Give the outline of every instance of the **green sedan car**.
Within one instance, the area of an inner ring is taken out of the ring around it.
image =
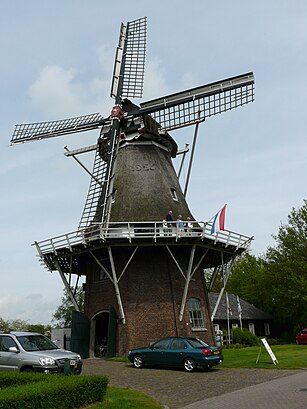
[[[146,365],[147,366],[161,365],[166,366],[178,366],[183,367],[186,371],[191,372],[195,370],[197,366],[201,366],[206,370],[223,362],[223,357],[221,349],[210,346],[200,339],[189,337],[166,337],[168,338],[163,338],[146,348],[139,348],[130,350],[128,354],[128,358],[135,368],[141,368]]]

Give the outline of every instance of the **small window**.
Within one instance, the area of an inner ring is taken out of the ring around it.
[[[108,277],[106,273],[102,268],[99,272],[99,281],[100,281],[108,279]]]
[[[184,341],[185,340],[178,339],[174,339],[172,342],[170,349],[175,350],[186,349],[187,347]]]
[[[0,338],[0,350],[3,352],[8,352],[10,347],[17,347],[16,343],[15,342],[11,337],[8,336],[4,336]]]
[[[190,321],[192,329],[205,329],[204,327],[204,323],[203,316],[201,308],[201,304],[199,300],[195,298],[190,298],[188,301],[188,306],[190,318]]]
[[[177,193],[175,189],[171,188],[171,192],[172,198],[174,201],[178,201],[178,198]]]
[[[167,339],[163,339],[155,343],[153,346],[154,349],[168,349],[170,341],[170,340],[168,337]]]
[[[271,335],[270,334],[270,326],[268,322],[265,322],[264,325],[264,334],[267,336]]]
[[[248,326],[250,332],[255,335],[255,332],[254,323],[249,323]]]
[[[95,270],[93,278],[94,282],[107,280],[109,277],[106,272],[107,271],[111,276],[111,265],[110,261],[108,257],[106,257],[99,260],[100,264],[96,270]],[[104,268],[100,267],[103,266]]]
[[[114,189],[111,196],[112,202],[112,204],[115,203],[117,190],[115,189]]]

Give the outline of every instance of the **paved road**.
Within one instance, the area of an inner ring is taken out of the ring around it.
[[[249,397],[260,398],[261,394],[274,394],[278,397],[278,386],[281,381],[281,388],[286,391],[285,386],[292,380],[292,389],[303,373],[307,381],[307,371],[269,369],[228,369],[221,366],[214,368],[207,372],[200,369],[192,373],[187,373],[179,369],[168,369],[152,368],[134,369],[130,363],[112,362],[96,358],[84,360],[83,374],[100,374],[107,375],[112,386],[125,387],[142,391],[146,393],[168,408],[175,409],[183,408],[196,409],[204,408],[208,409],[233,408],[239,409],[256,408],[300,409],[307,408],[307,398],[305,406],[257,406],[246,399]],[[306,393],[302,383],[298,388],[302,391],[296,393],[300,396],[307,397],[307,382],[306,385]],[[230,406],[231,398],[236,406]],[[245,406],[237,406],[241,400]],[[273,399],[269,398],[268,403]]]
[[[193,403],[184,407],[184,409],[219,409],[223,408],[232,409],[307,409],[307,371],[304,372],[292,375],[270,381],[218,396]]]

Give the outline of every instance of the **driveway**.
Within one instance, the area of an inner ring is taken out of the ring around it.
[[[110,385],[120,387],[126,387],[144,392],[149,395],[162,404],[172,409],[180,408],[192,403],[208,398],[221,395],[226,393],[286,376],[297,373],[297,370],[260,369],[228,369],[220,366],[207,371],[200,369],[192,373],[187,373],[180,369],[172,369],[148,368],[136,369],[129,363],[115,362],[107,361],[97,358],[83,360],[84,361],[82,374],[99,374],[108,376]]]

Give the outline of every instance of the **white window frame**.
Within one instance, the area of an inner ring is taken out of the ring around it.
[[[190,318],[190,322],[192,331],[202,331],[206,330],[200,300],[196,298],[190,298],[187,303],[188,305],[189,314]]]
[[[255,327],[254,323],[249,323],[248,326],[249,332],[250,332],[255,335]]]
[[[174,188],[170,188],[171,192],[172,198],[174,201],[178,202],[178,198],[176,190]]]
[[[268,322],[264,322],[264,332],[265,336],[269,336],[270,334],[270,324]]]

